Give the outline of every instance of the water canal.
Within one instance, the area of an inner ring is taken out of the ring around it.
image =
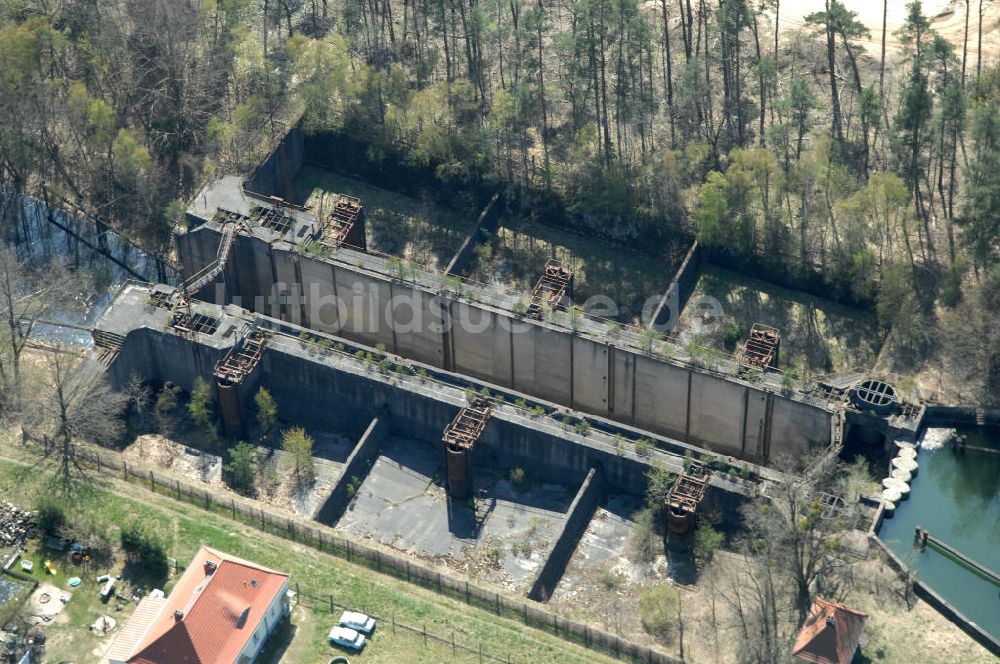
[[[919,524],[935,537],[991,570],[1000,574],[1000,454],[959,448],[950,442],[936,449],[921,448],[918,458],[919,472],[912,481],[910,497],[898,506],[893,516],[884,520],[878,534],[881,540],[916,574],[917,578],[972,621],[1000,641],[1000,584],[979,574],[933,545],[921,551],[914,546],[914,529]],[[966,445],[1000,450],[1000,429],[971,428],[958,430]]]

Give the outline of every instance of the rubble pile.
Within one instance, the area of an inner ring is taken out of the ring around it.
[[[10,546],[19,544],[32,536],[34,528],[33,516],[32,512],[6,501],[0,501],[0,546]]]

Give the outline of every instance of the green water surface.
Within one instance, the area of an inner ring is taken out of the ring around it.
[[[1000,454],[961,450],[950,444],[936,450],[921,449],[918,456],[919,472],[912,481],[910,498],[899,504],[892,517],[884,520],[878,536],[916,573],[917,577],[963,614],[995,637],[1000,639],[1000,585],[984,578],[934,546],[929,546],[922,552],[913,546],[915,526],[920,525],[932,535],[993,571],[1000,573]],[[967,436],[965,442],[970,445],[1000,449],[1000,429],[967,429],[958,432]]]

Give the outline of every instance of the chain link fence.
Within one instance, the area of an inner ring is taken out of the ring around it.
[[[501,617],[517,620],[527,626],[542,630],[564,639],[624,660],[652,664],[678,664],[681,660],[648,646],[637,644],[619,636],[588,624],[563,617],[528,599],[516,599],[392,552],[341,536],[333,528],[278,514],[244,499],[214,496],[207,487],[199,487],[128,462],[117,453],[77,448],[77,461],[95,467],[101,473],[116,473],[126,481],[147,486],[150,490],[218,512],[264,531],[317,549],[385,574],[416,584]],[[426,638],[471,652],[479,653],[440,636],[426,633]],[[338,607],[331,597],[325,599],[306,595],[307,601],[322,603],[334,610]],[[397,628],[425,635],[425,629],[396,623]],[[508,662],[483,653],[484,660]]]

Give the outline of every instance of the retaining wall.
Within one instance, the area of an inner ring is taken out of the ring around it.
[[[364,267],[366,255],[341,248],[335,260],[308,256],[284,242],[271,243],[254,236],[240,235],[225,270],[225,286],[215,296],[255,311],[371,346],[384,345],[390,352],[444,369],[756,463],[766,463],[777,454],[798,458],[813,444],[829,445],[832,415],[825,407],[748,383],[617,345],[610,338],[580,334],[546,322],[519,318],[508,311],[455,295],[436,292],[426,285],[401,281]],[[220,233],[205,225],[178,240],[186,271],[201,268],[200,261],[215,255]]]
[[[599,468],[592,468],[577,493],[569,509],[561,531],[541,570],[528,594],[529,598],[538,601],[547,601],[562,577],[580,539],[586,530],[597,508],[604,498],[603,478]]]
[[[652,317],[649,324],[662,332],[671,332],[677,327],[681,313],[693,293],[699,279],[702,262],[702,252],[700,244],[695,240],[686,255]]]
[[[358,486],[354,484],[355,478],[362,479],[366,476],[379,455],[382,445],[392,430],[391,415],[384,413],[373,420],[353,449],[343,467],[342,472],[328,498],[315,516],[316,519],[324,523],[335,524],[353,498],[352,485],[355,492]]]
[[[304,134],[300,123],[296,124],[284,137],[273,152],[259,165],[255,169],[245,181],[244,186],[247,191],[265,197],[276,196],[293,203],[297,202],[309,192],[295,192],[292,183],[295,176],[302,165],[305,152]]]
[[[494,194],[483,210],[461,246],[446,268],[445,274],[461,274],[465,272],[475,255],[475,249],[482,244],[484,239],[496,233],[503,207],[500,194]]]
[[[320,353],[316,347],[279,335],[271,339],[254,376],[259,385],[267,388],[276,402],[282,417],[308,427],[329,428],[360,437],[374,421],[390,416],[394,426],[413,438],[438,444],[444,430],[466,401],[460,388],[442,389],[441,383],[380,373],[374,366],[366,369],[358,359],[334,353]],[[566,481],[580,481],[592,467],[601,466],[608,484],[621,492],[640,494],[645,490],[651,459],[640,458],[636,454],[607,446],[606,436],[576,431],[547,417],[531,415],[513,406],[499,405],[477,445],[477,454],[488,454],[501,466],[519,466],[543,476],[556,473]],[[130,331],[109,371],[116,386],[123,386],[133,374],[153,382],[171,381],[190,391],[197,377],[210,378],[216,362],[224,355],[232,339],[199,335],[188,338],[164,331],[143,327]],[[245,412],[252,412],[252,395],[248,389],[243,395]],[[356,453],[368,454],[368,447]]]

